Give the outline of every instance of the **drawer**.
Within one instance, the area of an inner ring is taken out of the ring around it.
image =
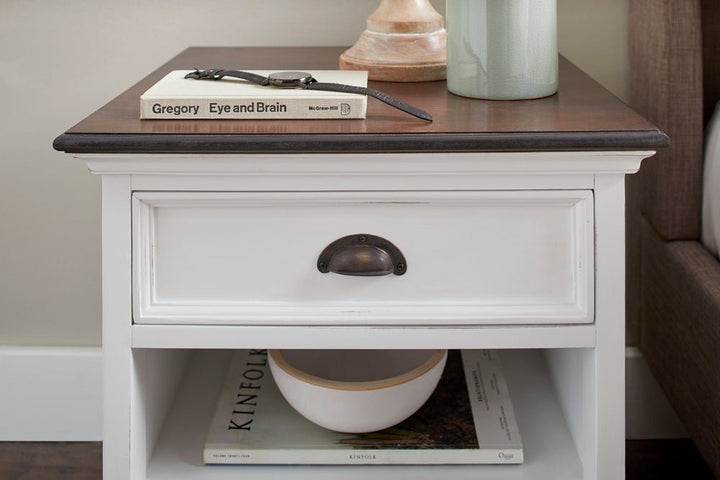
[[[135,192],[133,196],[133,321],[143,324],[344,325],[442,325],[553,324],[586,323],[593,322],[593,199],[591,191],[559,191],[358,192],[265,192],[261,193],[175,192]],[[396,247],[404,258],[403,270],[380,276],[359,276],[320,272],[317,260],[329,244],[346,236],[357,237],[382,238]]]

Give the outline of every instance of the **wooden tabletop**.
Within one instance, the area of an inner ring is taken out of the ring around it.
[[[252,70],[321,70],[336,69],[342,47],[193,47],[186,50],[57,138],[54,143],[55,149],[72,153],[194,153],[315,152],[431,152],[654,149],[669,145],[668,137],[564,58],[560,59],[559,92],[544,99],[517,101],[489,101],[465,98],[449,93],[444,81],[412,83],[368,82],[370,86],[425,110],[433,115],[434,122],[426,122],[403,113],[373,99],[368,100],[367,118],[363,120],[139,120],[140,95],[171,70],[217,68]]]

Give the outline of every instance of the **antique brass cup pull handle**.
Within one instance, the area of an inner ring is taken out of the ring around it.
[[[318,259],[317,264],[318,270],[323,273],[331,272],[344,275],[361,276],[380,276],[392,274],[403,275],[407,269],[407,264],[403,255],[399,249],[389,241],[381,237],[368,234],[361,233],[343,237],[331,243],[323,250]]]

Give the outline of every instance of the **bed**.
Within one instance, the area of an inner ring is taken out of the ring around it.
[[[720,97],[720,0],[630,0],[629,23],[632,106],[670,136],[672,145],[644,163],[641,172],[627,179],[627,310],[628,342],[639,346],[651,369],[699,450],[716,476],[720,477],[720,263],[703,238],[702,231],[711,226],[707,220],[703,225],[703,192],[720,192],[720,185],[704,178],[705,131]]]

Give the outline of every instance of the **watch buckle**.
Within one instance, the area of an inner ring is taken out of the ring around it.
[[[200,70],[196,68],[193,72],[186,74],[184,78],[189,79],[208,79],[217,80],[223,77],[219,74],[220,71],[221,73],[221,69],[214,69]]]

